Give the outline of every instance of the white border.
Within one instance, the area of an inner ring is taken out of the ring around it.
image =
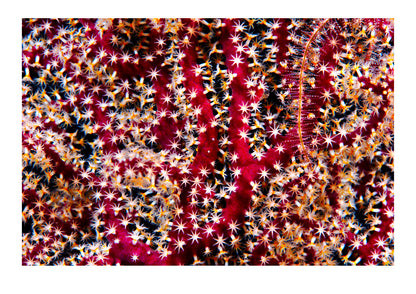
[[[94,291],[105,293],[122,293],[126,290],[137,292],[150,291],[157,293],[170,290],[176,293],[211,293],[228,291],[245,293],[254,292],[263,293],[267,290],[276,292],[287,291],[294,293],[391,293],[396,289],[400,292],[415,288],[409,275],[415,262],[414,248],[415,244],[414,213],[416,196],[414,187],[415,147],[415,96],[413,92],[415,83],[415,36],[411,1],[255,1],[118,1],[77,1],[22,1],[4,4],[1,19],[1,54],[3,66],[1,70],[1,137],[0,143],[2,156],[1,177],[1,243],[2,288],[14,293],[66,293]],[[117,17],[395,17],[395,139],[395,267],[360,267],[356,268],[338,267],[228,267],[203,267],[195,268],[161,267],[41,268],[21,267],[21,179],[21,70],[21,18],[30,17]]]

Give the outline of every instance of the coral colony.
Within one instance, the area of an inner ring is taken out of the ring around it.
[[[393,175],[394,25],[389,19],[22,19],[22,106],[23,118],[22,175],[23,204],[22,265],[393,265],[393,240],[394,193]]]

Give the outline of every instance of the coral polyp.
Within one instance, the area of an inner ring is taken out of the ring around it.
[[[23,265],[392,265],[394,261],[394,27],[392,19],[22,19],[22,100],[23,120],[22,147]]]

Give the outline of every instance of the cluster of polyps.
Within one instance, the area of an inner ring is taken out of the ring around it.
[[[275,19],[24,19],[23,24],[23,155],[23,265],[57,264],[254,264],[393,264],[393,22],[386,19],[305,20]]]

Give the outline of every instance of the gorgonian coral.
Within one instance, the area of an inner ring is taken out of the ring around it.
[[[23,265],[188,264],[270,265],[377,264],[393,264],[393,98],[394,94],[393,21],[389,19],[24,19],[22,24],[23,148]]]

